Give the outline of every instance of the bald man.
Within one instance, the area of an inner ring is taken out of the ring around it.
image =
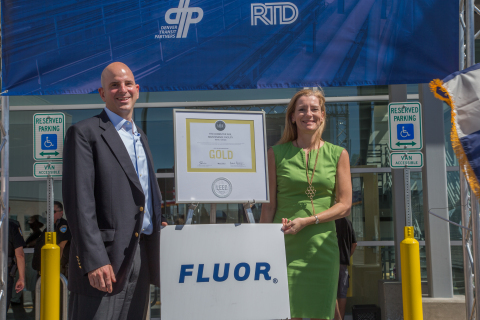
[[[100,95],[106,106],[101,114],[73,125],[67,131],[64,145],[63,196],[65,211],[72,235],[70,251],[68,288],[71,292],[69,303],[69,319],[110,319],[145,319],[148,305],[149,284],[159,285],[159,243],[161,226],[166,224],[161,215],[161,194],[156,180],[152,157],[145,134],[135,124],[132,118],[135,103],[139,96],[139,86],[135,81],[132,71],[124,63],[116,62],[107,66],[102,73]]]

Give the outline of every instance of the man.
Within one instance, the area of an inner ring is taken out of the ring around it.
[[[343,218],[335,220],[338,244],[340,255],[340,264],[339,279],[337,293],[337,298],[335,316],[335,320],[343,320],[345,315],[347,293],[349,286],[349,280],[348,267],[350,264],[350,258],[353,254],[356,248],[357,244],[356,238],[351,221],[346,218]]]
[[[63,194],[65,208],[73,237],[70,249],[69,278],[68,286],[71,293],[69,303],[69,319],[144,319],[147,311],[149,284],[159,285],[159,242],[161,225],[166,225],[161,216],[161,196],[153,168],[153,161],[145,134],[135,126],[132,117],[135,103],[139,96],[139,85],[135,83],[132,71],[124,63],[114,62],[102,71],[99,93],[106,106],[101,114],[73,125],[67,131],[64,149]]]
[[[31,230],[31,232],[27,239],[25,240],[27,249],[28,248],[34,248],[37,241],[41,236],[42,232],[41,228],[45,225],[43,223],[39,221],[40,217],[39,215],[34,215],[29,218],[28,223],[29,226]]]
[[[54,201],[54,232],[56,232],[56,242],[60,249],[60,257],[63,258],[64,250],[67,244],[72,238],[70,230],[67,222],[63,217],[63,207],[62,203],[58,201]],[[32,261],[32,268],[40,272],[41,272],[41,250],[45,243],[45,233],[48,231],[45,229],[36,243],[34,250],[34,255]],[[61,265],[61,272],[65,274],[65,265]]]
[[[21,230],[20,225],[16,220],[9,219],[8,251],[8,268],[7,291],[7,301],[6,310],[8,310],[12,296],[14,279],[17,268],[19,272],[19,277],[16,283],[15,287],[15,291],[18,293],[24,289],[25,283],[25,257],[23,248],[25,244]],[[10,207],[9,210],[10,213]]]

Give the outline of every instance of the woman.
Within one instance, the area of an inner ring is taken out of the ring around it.
[[[291,319],[309,318],[314,319],[334,319],[339,270],[339,253],[334,220],[347,216],[350,212],[352,193],[349,158],[346,150],[322,140],[321,136],[325,126],[326,117],[324,96],[321,91],[303,90],[295,94],[287,108],[284,134],[278,144],[268,150],[268,162],[270,193],[270,203],[262,206],[261,223],[282,223],[285,236],[285,240],[290,297]]]

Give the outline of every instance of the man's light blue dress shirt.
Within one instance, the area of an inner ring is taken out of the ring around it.
[[[147,234],[151,234],[153,230],[152,220],[151,216],[152,210],[152,202],[150,194],[150,184],[148,168],[147,157],[140,138],[142,136],[138,133],[134,123],[122,118],[105,107],[105,110],[109,118],[123,142],[129,155],[138,176],[145,196],[144,217],[142,229],[142,233]]]

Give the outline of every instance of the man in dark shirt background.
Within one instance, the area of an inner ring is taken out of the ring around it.
[[[337,300],[335,316],[335,320],[343,320],[345,314],[347,293],[349,286],[348,266],[350,265],[350,258],[356,249],[357,243],[354,230],[351,221],[346,218],[342,218],[335,221],[340,257],[340,267],[339,280],[337,294]]]
[[[63,206],[61,202],[55,200],[54,205],[54,230],[56,233],[56,242],[60,249],[60,253],[61,261],[65,261],[63,258],[63,254],[68,254],[67,250],[64,251],[65,247],[68,247],[67,244],[71,239],[71,234],[66,220],[62,218],[63,216]],[[40,272],[41,262],[41,249],[45,244],[45,236],[46,228],[36,243],[34,251],[34,255],[32,261],[32,268]],[[62,273],[66,275],[66,269],[64,265],[61,265],[61,269]],[[66,261],[68,261],[68,257],[67,256]]]
[[[25,283],[25,258],[23,248],[25,244],[21,230],[20,225],[16,220],[9,219],[8,251],[8,268],[7,291],[7,303],[6,310],[8,310],[12,296],[13,286],[15,274],[18,268],[19,274],[19,278],[15,286],[15,290],[17,293],[23,290]]]
[[[31,230],[29,237],[25,240],[26,244],[26,248],[34,248],[37,240],[41,237],[42,232],[41,228],[45,225],[43,223],[39,221],[40,217],[39,215],[34,215],[29,218],[28,223],[29,226]]]

